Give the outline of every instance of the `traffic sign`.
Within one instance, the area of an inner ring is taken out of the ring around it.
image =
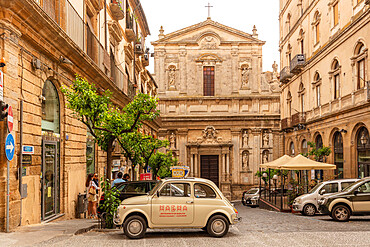
[[[6,138],[5,145],[5,151],[7,159],[10,161],[13,159],[15,150],[15,145],[14,138],[12,134],[8,134]]]
[[[7,123],[9,132],[12,132],[13,128],[13,121],[14,121],[12,108],[9,104],[8,109]]]

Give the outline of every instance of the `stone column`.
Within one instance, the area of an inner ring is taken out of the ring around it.
[[[233,145],[233,161],[232,168],[230,172],[232,174],[234,174],[234,176],[232,176],[232,183],[235,184],[239,183],[240,173],[241,169],[240,168],[241,166],[239,161],[240,161],[239,157],[240,143],[240,137],[241,129],[239,128],[232,128],[231,131],[232,139],[231,141]]]
[[[233,94],[237,94],[239,92],[240,84],[239,86],[238,75],[239,71],[238,66],[238,56],[239,54],[237,45],[232,47],[231,56],[231,69],[232,79],[231,77],[232,85],[232,92]]]
[[[155,71],[159,88],[158,89],[159,94],[165,94],[166,88],[167,88],[166,84],[167,82],[165,76],[166,69],[165,66],[165,49],[163,48],[158,48],[156,52],[155,51],[156,55],[155,59],[159,61],[155,63],[156,65],[156,71]]]
[[[177,131],[178,137],[178,144],[177,148],[179,151],[179,162],[185,164],[186,164],[186,159],[187,155],[186,152],[187,136],[188,130],[184,128],[185,129],[178,129],[178,133]]]
[[[186,51],[185,46],[181,46],[179,52],[180,60],[179,58],[180,64],[179,62],[180,78],[180,84],[178,88],[180,92],[180,94],[187,94],[187,70],[186,55]]]
[[[259,80],[260,81],[258,74],[259,68],[259,61],[258,57],[254,54],[252,58],[252,62],[251,65],[252,69],[250,75],[250,85],[252,92],[258,92],[259,90],[260,84]]]

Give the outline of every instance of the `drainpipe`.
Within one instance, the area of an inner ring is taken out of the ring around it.
[[[19,191],[21,196],[20,201],[20,219],[19,226],[21,226],[22,222],[22,201],[23,197],[22,192],[22,172],[23,168],[22,164],[23,154],[22,150],[23,150],[23,110],[23,99],[21,99],[20,102],[20,146],[19,165],[19,170],[18,174],[19,182]]]

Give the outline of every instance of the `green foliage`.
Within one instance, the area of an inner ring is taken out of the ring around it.
[[[170,151],[166,153],[158,152],[157,152],[152,156],[151,157],[149,161],[149,165],[151,168],[154,178],[158,176],[161,178],[167,177],[171,177],[171,169],[170,171],[171,166],[173,166],[177,165],[178,161],[173,156],[172,152]]]
[[[272,179],[275,174],[278,175],[280,175],[281,171],[278,169],[270,169],[270,173],[267,169],[267,171],[257,171],[255,174],[255,176],[259,177],[263,178],[262,179],[265,183],[266,184],[268,183],[269,179]],[[265,172],[267,175],[265,178],[263,175]]]
[[[65,96],[67,101],[67,107],[73,111],[73,115],[79,120],[86,125],[91,134],[94,136],[95,140],[103,150],[108,151],[108,146],[112,144],[115,139],[123,139],[127,140],[132,134],[122,138],[125,134],[130,133],[136,134],[139,128],[141,128],[144,121],[152,121],[159,116],[159,111],[156,109],[158,104],[158,99],[145,94],[137,94],[134,99],[122,109],[112,104],[111,99],[112,93],[108,90],[100,95],[94,84],[90,83],[85,79],[77,75],[76,78],[69,87],[63,85],[61,89]],[[156,146],[164,145],[154,141]],[[107,161],[109,167],[111,162]]]
[[[121,202],[120,203],[119,197],[119,193],[116,187],[111,187],[111,183],[107,180],[102,180],[101,184],[102,190],[104,194],[104,202],[103,204],[98,207],[102,207],[105,213],[106,211],[105,220],[105,224],[106,228],[112,228],[114,227],[113,218],[114,214],[116,211]]]
[[[324,158],[325,158],[331,154],[331,150],[330,148],[323,145],[323,147],[317,149],[316,146],[317,145],[313,142],[308,142],[310,149],[307,156],[305,154],[306,158],[308,156],[313,156],[316,161],[324,160]]]
[[[163,147],[167,147],[169,143],[167,140],[160,140],[152,136],[143,134],[139,131],[135,131],[130,133],[125,133],[119,136],[118,139],[123,151],[123,155],[131,161],[133,168],[137,165],[141,166],[146,170],[149,165],[149,161],[152,156],[159,148]]]

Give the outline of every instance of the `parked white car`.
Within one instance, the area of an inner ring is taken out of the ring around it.
[[[146,195],[134,197],[123,200],[114,217],[114,223],[123,227],[124,234],[130,238],[143,238],[147,228],[197,228],[205,230],[213,237],[221,237],[227,234],[230,224],[235,224],[241,220],[237,211],[229,201],[212,181],[206,179],[196,178],[183,178],[179,179],[173,178],[168,178],[160,181],[153,190]]]
[[[292,206],[294,211],[301,212],[302,215],[309,216],[314,216],[318,211],[318,201],[323,195],[327,195],[338,192],[342,191],[343,189],[347,187],[351,184],[359,180],[360,179],[340,179],[336,180],[332,180],[319,183],[314,188],[310,190],[308,194],[304,194],[300,196],[295,199]]]

